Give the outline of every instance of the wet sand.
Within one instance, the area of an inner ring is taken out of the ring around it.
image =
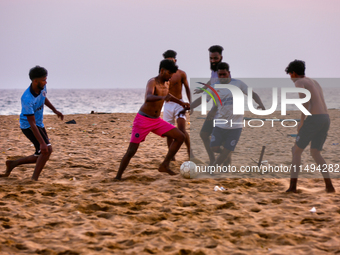
[[[44,123],[52,143],[54,152],[37,182],[30,181],[35,165],[18,166],[9,177],[0,179],[0,254],[197,254],[340,254],[340,194],[326,194],[323,179],[299,179],[297,194],[284,193],[289,184],[289,179],[249,178],[221,178],[185,179],[179,175],[171,176],[156,171],[167,152],[166,140],[151,133],[142,144],[123,175],[123,181],[113,181],[120,162],[128,146],[134,114],[115,114],[66,115],[63,122],[55,116],[46,115]],[[291,164],[291,149],[295,139],[286,135],[296,133],[296,128],[285,129],[277,122],[273,129],[267,121],[263,128],[244,128],[233,158],[233,165],[255,165],[252,159],[258,159],[262,146],[266,146],[264,159],[273,164]],[[31,155],[35,149],[19,129],[18,116],[1,116],[1,139],[0,143],[1,167],[4,173],[6,159]],[[327,163],[339,164],[340,147],[339,142],[340,110],[330,110],[331,126],[323,153]],[[187,160],[186,149],[183,145],[176,157],[177,161],[171,163],[172,169],[178,173],[180,165]],[[301,159],[305,165],[313,162],[307,148]],[[197,130],[191,130],[193,142],[200,144]],[[340,192],[340,179],[333,179],[334,188]],[[204,152],[196,152],[196,156],[203,160],[207,158]],[[299,118],[299,112],[290,112],[289,118]],[[225,187],[225,191],[213,191],[216,185]],[[64,124],[73,118],[78,124]],[[309,211],[312,207],[316,207],[316,214]],[[191,118],[197,118],[197,113]]]

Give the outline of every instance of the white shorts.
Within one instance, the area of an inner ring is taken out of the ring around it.
[[[170,101],[171,102],[165,102],[164,106],[163,117],[164,120],[173,125],[175,125],[175,121],[179,118],[181,118],[186,119],[185,114],[180,114],[179,116],[179,112],[183,111],[184,108],[180,105],[174,102]],[[181,101],[183,102],[182,98]]]

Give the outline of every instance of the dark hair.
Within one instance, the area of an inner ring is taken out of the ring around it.
[[[167,58],[174,58],[175,59],[177,55],[177,53],[175,51],[171,50],[167,50],[167,51],[163,53],[163,57],[166,59]]]
[[[288,66],[285,70],[287,74],[295,72],[298,75],[305,75],[305,62],[301,60],[295,60],[291,62],[290,62]]]
[[[228,63],[224,62],[220,62],[217,66],[217,70],[227,70],[229,73],[229,68],[230,68]]]
[[[159,74],[162,68],[167,70],[171,72],[172,73],[176,73],[178,69],[178,67],[175,63],[174,61],[167,59],[165,59],[160,62],[159,70]]]
[[[211,46],[209,49],[208,49],[210,53],[218,52],[221,56],[222,55],[222,51],[224,50],[222,46],[216,45]]]
[[[29,72],[29,76],[32,81],[37,78],[39,78],[46,77],[48,73],[46,69],[42,67],[38,66],[34,66],[36,67],[31,68]]]

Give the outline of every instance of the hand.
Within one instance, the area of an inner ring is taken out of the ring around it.
[[[203,90],[199,89],[195,89],[193,94],[198,94],[203,93]]]
[[[169,93],[164,97],[164,100],[167,102],[169,102],[173,96]]]
[[[188,103],[183,103],[182,106],[185,110],[190,110],[190,104]]]
[[[299,122],[298,126],[297,127],[297,131],[298,133],[301,127],[302,127],[303,123]]]
[[[59,117],[62,121],[64,118],[64,117],[62,113],[56,110],[54,113],[58,116],[58,119]]]
[[[40,150],[42,154],[47,154],[48,152],[48,146],[44,143],[42,144],[40,144]]]
[[[265,109],[264,105],[259,105],[258,104],[257,109],[260,109],[265,110]]]

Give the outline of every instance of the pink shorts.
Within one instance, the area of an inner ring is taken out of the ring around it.
[[[132,132],[130,142],[133,143],[139,143],[144,141],[146,136],[151,132],[152,132],[160,136],[171,130],[176,127],[161,119],[160,117],[156,118],[151,118],[140,115],[142,114],[137,113],[133,123]]]

